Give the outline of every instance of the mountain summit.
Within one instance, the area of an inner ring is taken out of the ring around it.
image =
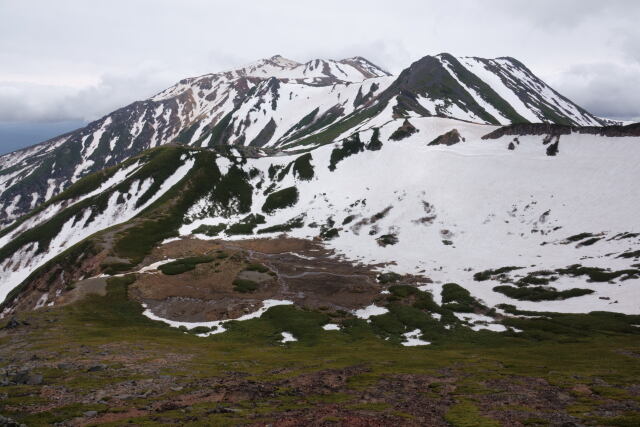
[[[267,78],[272,77],[284,80],[300,80],[304,82],[311,82],[315,79],[326,82],[330,80],[336,82],[358,82],[368,78],[390,76],[391,74],[362,57],[349,58],[340,60],[324,59],[314,59],[303,64],[283,57],[279,54],[268,58],[262,59],[238,69],[229,71],[228,77],[250,77]],[[202,76],[209,77],[219,73]]]
[[[234,146],[250,147],[258,152],[271,153],[339,141],[360,129],[374,127],[398,117],[445,117],[485,124],[535,123],[542,122],[571,125],[605,125],[605,121],[592,115],[553,90],[516,59],[457,58],[448,54],[420,58],[396,77],[362,57],[335,60],[315,59],[302,64],[277,55],[234,70],[188,78],[146,100],[135,102],[89,124],[85,127],[34,146],[0,157],[0,224],[6,226],[23,214],[49,200],[87,174],[117,165],[147,149],[170,143],[199,147]]]

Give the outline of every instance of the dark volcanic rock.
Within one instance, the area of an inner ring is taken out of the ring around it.
[[[453,128],[452,130],[444,134],[439,136],[432,141],[428,144],[429,146],[442,145],[450,146],[458,143],[463,140],[458,130]]]
[[[388,234],[380,236],[376,240],[379,246],[385,247],[389,245],[394,245],[398,243],[398,238],[396,234]]]
[[[38,385],[42,384],[43,380],[43,376],[39,374],[32,374],[29,370],[25,370],[18,373],[13,377],[11,381],[16,384],[23,385]]]
[[[0,415],[0,426],[5,427],[26,427],[26,425],[24,424],[20,424],[15,421],[11,418]]]
[[[546,123],[521,123],[501,127],[482,137],[482,139],[497,139],[506,135],[513,135],[517,136],[526,135],[563,135],[570,134],[573,128],[571,126]]]
[[[14,316],[9,321],[2,329],[13,329],[17,328],[21,326],[26,326],[30,324],[27,322],[17,320]]]
[[[389,139],[394,141],[398,141],[402,139],[406,138],[419,131],[405,118],[403,125],[400,127],[390,135]]]
[[[595,135],[609,137],[640,136],[640,123],[636,123],[624,126],[618,125],[598,127],[596,126],[585,126],[581,127],[547,123],[521,123],[501,127],[488,134],[483,136],[482,139],[497,139],[506,135],[515,135],[519,136],[526,135],[549,135],[553,136],[566,135],[573,133]]]
[[[549,156],[556,156],[559,151],[559,136],[557,136],[555,142],[551,144],[547,147],[546,154]]]

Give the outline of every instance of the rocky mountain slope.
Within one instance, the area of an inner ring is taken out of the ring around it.
[[[0,224],[5,227],[22,215],[50,200],[84,176],[116,165],[146,150],[169,143],[198,147],[229,145],[248,147],[255,153],[271,154],[304,146],[316,146],[340,140],[360,129],[375,127],[399,117],[448,117],[477,123],[494,124],[545,122],[578,126],[607,124],[554,91],[515,59],[456,58],[447,54],[423,57],[395,77],[362,57],[340,60],[315,60],[302,64],[277,56],[234,70],[186,79],[146,100],[133,103],[89,124],[85,127],[29,148],[0,157]]]
[[[639,126],[586,127],[534,124],[502,127],[417,115],[361,129],[344,140],[291,154],[274,156],[258,155],[249,147],[204,148],[172,144],[147,151],[123,164],[83,178],[3,231],[0,238],[0,277],[2,298],[8,295],[4,311],[54,305],[84,279],[132,271],[154,275],[161,264],[179,257],[171,247],[199,247],[195,242],[216,239],[231,241],[282,236],[323,242],[330,254],[299,252],[301,259],[336,260],[367,266],[372,275],[390,272],[411,278],[415,284],[437,296],[445,283],[456,282],[486,309],[469,316],[490,328],[503,329],[495,310],[516,307],[520,310],[576,312],[603,311],[638,313],[640,270],[640,232],[637,220],[638,200],[633,191],[640,177],[634,160],[639,156]],[[331,308],[343,310],[365,309],[364,315],[378,314],[374,296],[385,290],[374,284],[366,299],[331,301]],[[297,302],[306,292],[291,292],[293,276],[283,275],[277,287],[263,295],[273,300]],[[148,295],[140,301],[157,306],[164,313],[178,313],[172,298]],[[243,299],[224,303],[233,318],[234,304],[246,303]],[[173,254],[163,261],[157,251]],[[190,296],[196,307],[200,297]],[[191,255],[203,255],[194,248]]]

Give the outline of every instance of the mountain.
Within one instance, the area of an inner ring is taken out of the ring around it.
[[[343,259],[368,265],[392,266],[394,272],[419,276],[429,273],[425,283],[455,281],[490,308],[507,303],[528,311],[543,305],[545,310],[636,312],[638,269],[640,237],[637,221],[638,198],[625,196],[637,185],[640,126],[575,127],[551,124],[523,124],[500,127],[445,118],[416,116],[392,119],[376,127],[362,129],[342,141],[292,153],[269,156],[229,146],[208,148],[169,144],[146,151],[114,167],[86,176],[0,233],[0,297],[8,296],[4,309],[31,308],[62,299],[74,281],[140,269],[177,241],[186,247],[204,239],[276,238],[284,233],[292,238],[321,241]],[[496,276],[499,284],[532,274],[535,283],[539,271],[551,271],[564,281],[554,282],[548,298],[513,297],[473,279],[477,272],[517,265],[517,277]],[[556,293],[576,289],[583,293],[571,305]],[[616,283],[615,288],[587,279],[593,271]],[[570,269],[581,264],[586,271]],[[576,191],[586,186],[590,192]]]
[[[3,189],[11,203],[0,238],[0,425],[369,425],[374,426],[637,425],[640,340],[640,200],[637,189],[640,178],[640,123],[615,126],[588,114],[547,87],[513,59],[456,58],[444,55],[422,58],[395,77],[361,58],[300,64],[277,56],[237,70],[186,80],[148,100],[131,105],[77,131],[1,158]]]
[[[456,58],[445,54],[424,57],[395,77],[362,58],[301,64],[276,56],[236,70],[187,79],[148,100],[123,108],[79,130],[3,157],[3,196],[12,201],[6,208],[6,226],[0,232],[0,299],[6,299],[5,309],[32,308],[65,296],[68,286],[89,276],[138,270],[157,249],[174,239],[274,237],[284,233],[293,238],[317,239],[348,260],[374,265],[394,265],[399,272],[418,276],[425,271],[441,280],[455,280],[467,288],[474,271],[519,264],[556,271],[592,259],[592,268],[618,268],[627,286],[634,283],[637,201],[603,189],[635,186],[638,125],[610,126],[561,97],[513,59]],[[630,299],[610,308],[600,297],[607,292],[583,284],[590,294],[576,310],[588,307],[633,313]],[[474,288],[472,294],[492,305],[507,303],[530,308],[528,301]],[[588,234],[594,242],[576,247],[571,238]],[[593,194],[587,195],[574,189],[590,181]],[[49,182],[41,197],[38,182]]]
[[[29,148],[0,157],[0,224],[6,227],[22,215],[50,200],[84,176],[117,165],[145,150],[169,143],[198,147],[211,147],[223,145],[241,146],[256,153],[268,154],[331,143],[367,127],[374,127],[398,117],[448,117],[477,123],[498,124],[545,122],[577,126],[613,124],[592,115],[554,91],[515,59],[456,58],[448,54],[423,57],[395,77],[362,57],[339,60],[313,60],[303,64],[277,56],[261,60],[239,69],[186,79],[146,100],[133,103],[89,124],[85,127]]]

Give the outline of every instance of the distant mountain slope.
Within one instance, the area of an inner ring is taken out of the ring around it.
[[[454,281],[490,306],[510,304],[526,310],[577,312],[600,310],[634,313],[640,310],[637,306],[640,275],[640,230],[637,219],[640,202],[632,193],[640,178],[637,163],[640,133],[637,125],[574,128],[563,125],[523,124],[501,127],[434,117],[395,118],[379,126],[359,130],[340,142],[311,147],[308,151],[275,156],[256,155],[251,147],[190,147],[173,144],[155,148],[114,167],[83,178],[0,233],[0,295],[31,309],[39,301],[54,302],[74,281],[94,275],[137,270],[149,252],[167,239],[277,237],[283,232],[294,238],[319,239],[346,259],[376,265],[392,265],[393,270],[405,274],[425,273],[438,284]],[[521,267],[511,281],[524,277],[551,286],[542,300],[531,299],[542,289],[526,289],[522,298],[512,296],[513,288],[493,289],[504,284],[499,272],[478,283],[475,273],[510,266]],[[553,284],[535,274],[555,275]]]
[[[116,165],[148,149],[171,142],[200,147],[231,145],[250,146],[255,152],[274,153],[286,149],[329,143],[347,136],[365,125],[378,126],[396,117],[421,116],[449,117],[479,123],[502,124],[529,122],[547,122],[574,125],[601,125],[607,122],[588,113],[551,89],[515,59],[456,58],[447,54],[422,58],[396,77],[361,57],[339,60],[315,60],[302,64],[277,56],[259,61],[239,69],[186,79],[146,100],[132,103],[78,130],[33,147],[0,157],[0,226],[4,226],[58,194],[83,176]]]

